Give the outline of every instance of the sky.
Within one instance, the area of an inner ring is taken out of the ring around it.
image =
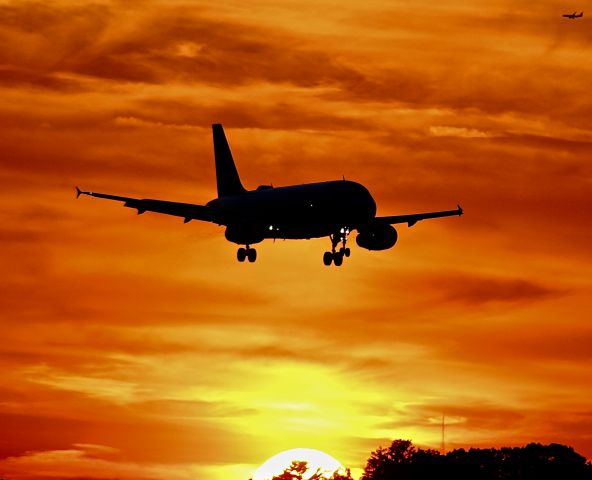
[[[511,446],[536,441],[565,443],[592,459],[592,324],[592,208],[592,94],[592,27],[583,2],[486,0],[337,2],[332,0],[183,1],[57,1],[0,1],[0,325],[0,476],[10,480],[101,479],[144,480],[246,480],[261,463],[282,450],[300,447],[322,449],[359,474],[372,450],[401,437],[425,448],[441,448],[441,415],[446,415],[445,448]],[[261,184],[287,185],[346,177],[364,184],[374,196],[381,216],[464,207],[466,215],[399,226],[399,241],[391,251],[371,252],[355,247],[340,269],[321,264],[329,240],[263,242],[255,264],[236,262],[236,246],[225,241],[222,227],[148,213],[140,217],[116,203],[86,197],[76,200],[74,186],[112,194],[204,204],[216,196],[210,124],[223,122],[243,183],[251,189]],[[560,15],[585,10],[582,20],[566,20]]]

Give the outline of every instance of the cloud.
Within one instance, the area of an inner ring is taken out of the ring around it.
[[[70,444],[75,442],[82,437],[89,425],[88,421],[72,418],[62,415],[50,415],[36,414],[32,412],[26,413],[16,413],[0,412],[0,419],[3,425],[4,439],[0,444],[0,458],[4,458],[22,455],[29,451],[38,450],[68,448]],[[27,403],[22,398],[21,404]]]
[[[18,6],[3,6],[4,39],[8,43],[24,42],[14,53],[4,55],[4,62],[25,66],[36,64],[50,72],[65,72],[117,81],[152,83],[167,83],[174,81],[204,82],[221,85],[232,85],[255,82],[283,82],[310,87],[316,85],[360,78],[354,70],[339,64],[329,55],[319,50],[309,47],[298,39],[276,29],[260,27],[212,18],[203,14],[200,9],[179,6],[171,7],[162,6],[157,13],[149,8],[142,13],[135,12],[135,21],[121,23],[127,12],[120,6],[94,5],[92,15],[87,7],[58,6],[51,7],[38,3],[28,3]],[[55,38],[52,56],[42,58],[44,41],[50,34]],[[30,31],[31,25],[36,25],[38,29]]]
[[[82,393],[97,398],[124,404],[132,402],[135,399],[139,389],[139,385],[129,382],[108,378],[93,377],[68,374],[62,374],[48,370],[46,367],[38,367],[30,369],[25,375],[28,380],[55,388]]]
[[[197,101],[193,99],[163,100],[155,98],[146,100],[131,107],[130,111],[131,117],[118,117],[117,125],[140,126],[204,127],[202,118],[216,119],[223,122],[226,128],[230,130],[240,128],[268,130],[284,130],[292,132],[296,130],[338,132],[344,130],[354,131],[366,128],[371,124],[367,120],[345,115],[322,107],[317,109],[306,103],[306,99],[290,98],[283,98],[279,95],[277,101],[263,104],[257,101],[243,102],[225,100],[219,103]]]
[[[117,478],[133,480],[141,480],[156,479],[165,477],[177,480],[194,479],[196,468],[190,465],[180,465],[176,466],[152,464],[145,465],[123,461],[115,461],[96,457],[98,447],[78,444],[69,449],[32,452],[18,457],[10,457],[0,461],[0,468],[4,473],[23,480],[44,478],[101,479]],[[109,447],[101,447],[101,449],[108,449],[112,451]]]
[[[501,428],[511,430],[519,427],[526,416],[525,412],[518,408],[509,408],[505,406],[493,404],[487,401],[477,402],[469,402],[452,405],[420,405],[411,407],[409,411],[419,415],[422,419],[415,419],[423,422],[427,426],[440,426],[442,419],[444,413],[445,423],[455,429],[458,428],[474,431],[488,431],[493,427]]]
[[[29,88],[37,88],[46,89],[64,92],[76,92],[82,90],[82,85],[74,79],[60,76],[59,74],[44,73],[33,70],[27,70],[16,68],[5,67],[0,69],[0,83],[3,87],[24,89]]]
[[[231,297],[243,308],[249,306],[262,305],[269,301],[270,297],[229,285],[225,286],[191,281],[184,285],[173,282],[167,285],[167,281],[163,278],[157,279],[145,277],[141,279],[133,275],[129,276],[123,272],[110,274],[102,280],[98,280],[100,275],[93,275],[93,286],[82,292],[77,290],[77,286],[81,279],[62,277],[59,288],[48,289],[43,287],[44,281],[42,277],[38,279],[39,284],[35,294],[30,296],[30,287],[37,282],[27,282],[3,280],[4,291],[10,294],[0,302],[0,307],[5,315],[15,320],[43,323],[48,318],[59,318],[61,322],[71,322],[112,323],[131,322],[138,324],[159,322],[164,314],[171,322],[177,313],[186,312],[185,308],[189,308],[195,317],[182,319],[183,315],[177,318],[176,322],[194,321],[197,317],[206,317],[206,311],[216,312]],[[97,296],[110,296],[113,303],[106,305],[97,304],[93,300]],[[220,317],[233,315],[230,308],[220,313]],[[145,304],[149,299],[155,300]]]
[[[448,274],[428,280],[433,288],[442,292],[442,298],[454,302],[460,302],[472,305],[481,305],[493,302],[527,302],[546,299],[563,293],[561,289],[549,287],[529,280],[509,278],[483,277],[459,274],[459,275]]]
[[[0,349],[0,419],[6,439],[0,442],[3,474],[23,479],[60,478],[249,478],[242,465],[256,463],[296,441],[330,449],[359,466],[375,447],[400,436],[431,448],[439,446],[438,416],[446,410],[451,445],[501,445],[511,441],[561,438],[589,453],[590,333],[589,324],[590,166],[589,30],[585,23],[561,22],[553,2],[524,6],[498,3],[398,4],[335,5],[304,0],[295,9],[281,2],[255,2],[248,11],[221,4],[211,6],[180,2],[4,2],[0,8],[0,151],[1,246],[0,317],[4,341]],[[461,218],[425,221],[410,229],[401,225],[398,246],[384,253],[355,249],[343,268],[322,269],[325,241],[261,243],[256,265],[237,264],[220,227],[135,212],[96,199],[74,200],[73,185],[116,194],[202,203],[216,196],[210,124],[223,121],[245,185],[289,184],[346,177],[369,186],[383,215],[453,208],[460,201],[467,213]]]
[[[449,137],[472,138],[490,138],[492,135],[482,131],[475,129],[463,127],[445,126],[432,126],[429,130],[430,134],[437,137]]]

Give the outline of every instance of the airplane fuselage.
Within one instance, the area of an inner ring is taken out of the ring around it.
[[[371,221],[376,216],[376,203],[367,189],[361,184],[345,180],[340,180],[274,188],[263,186],[258,189],[236,195],[217,198],[206,204],[220,223],[234,229],[255,229],[266,239],[300,239],[322,237],[337,233],[342,228],[354,229]]]

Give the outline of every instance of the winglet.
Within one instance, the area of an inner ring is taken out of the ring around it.
[[[76,198],[78,199],[81,194],[83,193],[79,188],[78,186],[74,187],[76,188]]]
[[[464,214],[464,211],[459,204],[457,204],[458,214],[460,216]]]

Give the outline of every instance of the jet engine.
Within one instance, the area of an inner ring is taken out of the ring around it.
[[[370,250],[385,250],[391,248],[396,244],[398,236],[395,228],[389,224],[378,222],[374,222],[361,229],[358,229],[358,233],[356,237],[356,242],[358,246]]]
[[[258,243],[264,240],[265,236],[265,230],[259,226],[247,224],[241,225],[229,225],[226,229],[225,236],[228,241],[241,245],[249,245]]]

